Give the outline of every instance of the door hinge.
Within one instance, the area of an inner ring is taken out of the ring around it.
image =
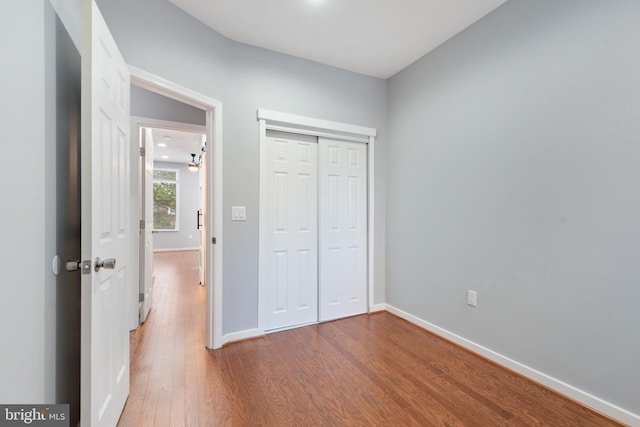
[[[145,220],[140,220],[139,222],[139,226],[140,230],[144,230],[146,226],[145,224]]]
[[[216,244],[217,239],[215,238],[217,237],[212,237],[212,244]]]
[[[144,157],[146,152],[145,147],[140,147],[139,150],[139,155],[142,157]]]
[[[145,294],[143,293],[139,293],[139,302],[144,302],[145,298]]]

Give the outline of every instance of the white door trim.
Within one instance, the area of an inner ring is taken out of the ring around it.
[[[341,135],[364,138],[364,143],[368,137],[375,137],[377,133],[376,129],[367,127],[315,118],[263,109],[258,109],[258,120],[265,120],[270,130],[275,126],[286,126],[293,130],[293,132],[300,133],[305,133],[309,135],[317,135],[316,131],[326,133],[337,139],[341,139]]]
[[[205,343],[206,347],[217,349],[223,345],[222,328],[223,243],[223,162],[222,103],[216,100],[133,66],[129,66],[131,73],[131,84],[151,91],[204,110],[206,114],[206,131],[209,150],[213,157],[210,166],[212,173],[208,173],[206,186],[209,190],[207,201],[206,211],[214,213],[206,217],[206,241],[210,243],[215,236],[216,244],[207,249],[206,276],[206,310]]]
[[[265,182],[266,160],[266,130],[273,130],[346,140],[347,141],[362,142],[368,145],[367,155],[368,167],[368,204],[367,208],[368,230],[368,308],[371,312],[374,307],[374,293],[375,285],[373,263],[374,257],[375,237],[374,233],[375,227],[374,197],[375,193],[375,178],[374,161],[376,129],[362,126],[297,115],[258,108],[257,117],[259,122],[260,144],[259,230],[264,230],[266,226],[264,215],[268,201],[266,193],[262,188]],[[259,260],[258,327],[256,335],[264,333],[265,317],[263,303],[265,299],[265,282],[262,254],[266,253],[265,243],[259,231]]]
[[[206,134],[207,129],[206,126],[179,122],[148,118],[140,116],[131,116],[131,120],[137,127],[146,127],[181,131]]]

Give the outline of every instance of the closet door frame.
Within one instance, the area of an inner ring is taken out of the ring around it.
[[[358,142],[367,144],[367,218],[368,225],[367,236],[367,288],[368,312],[372,310],[373,306],[374,288],[373,259],[375,243],[374,229],[375,221],[374,209],[375,203],[374,169],[376,129],[367,127],[268,110],[258,109],[257,118],[259,123],[260,145],[259,235],[259,273],[258,296],[258,330],[263,334],[265,330],[265,322],[267,281],[265,263],[269,259],[264,256],[269,252],[262,234],[267,228],[266,219],[263,213],[267,211],[267,207],[269,202],[267,192],[263,191],[266,180],[267,167],[266,163],[267,159],[266,147],[267,137],[267,130],[279,131],[312,136],[320,138],[329,138],[352,142]]]

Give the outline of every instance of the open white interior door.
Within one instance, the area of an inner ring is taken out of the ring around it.
[[[153,296],[153,191],[154,166],[153,151],[153,137],[151,128],[142,128],[142,142],[144,150],[144,160],[142,186],[142,211],[144,227],[141,231],[141,260],[140,281],[142,288],[143,300],[141,303],[140,322],[144,322],[150,310]]]
[[[93,0],[82,0],[83,39],[82,44],[82,139],[81,145],[82,165],[81,201],[82,205],[82,265],[81,318],[81,425],[94,427],[115,426],[123,408],[129,391],[129,339],[127,317],[127,287],[131,278],[128,270],[130,245],[129,210],[130,179],[129,156],[129,96],[130,74],[104,21]]]

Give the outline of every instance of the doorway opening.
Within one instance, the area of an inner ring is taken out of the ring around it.
[[[131,75],[131,85],[166,97],[205,111],[205,126],[194,129],[173,123],[169,128],[191,132],[200,132],[206,142],[203,171],[202,182],[201,238],[202,258],[202,281],[205,288],[205,345],[209,348],[219,348],[222,343],[222,285],[223,275],[222,264],[223,244],[222,233],[223,193],[222,178],[222,104],[218,101],[135,67],[130,67]],[[137,316],[139,295],[137,288],[133,288],[130,297],[132,303],[131,313]],[[157,127],[167,129],[166,124],[160,126],[140,118],[136,123],[131,124],[137,128],[144,127],[152,128]],[[140,221],[131,221],[136,229],[134,236],[139,235]],[[192,159],[189,152],[189,157],[183,160],[185,165]],[[194,154],[199,157],[201,151]],[[192,240],[196,239],[196,235],[192,235]],[[192,213],[194,220],[197,213]]]
[[[133,209],[138,209],[139,229],[138,250],[132,245],[133,258],[138,258],[139,271],[138,302],[136,307],[135,287],[131,291],[132,305],[131,309],[133,329],[145,321],[154,302],[155,263],[154,254],[161,252],[195,252],[199,261],[197,278],[200,285],[206,285],[206,256],[207,250],[205,231],[206,176],[207,172],[206,139],[206,127],[202,126],[139,118],[132,118],[133,124],[132,135],[137,136],[140,159],[137,163],[137,189],[132,189],[132,194],[137,194],[139,201]]]

